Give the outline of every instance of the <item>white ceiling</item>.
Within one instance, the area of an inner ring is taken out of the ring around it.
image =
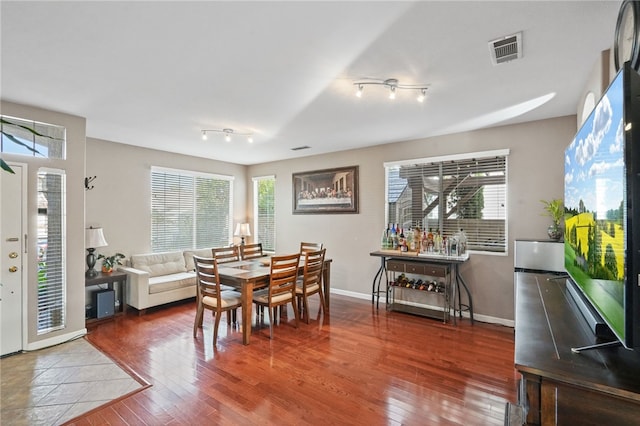
[[[0,5],[1,33],[1,99],[87,117],[87,137],[243,164],[254,164],[507,124],[575,114],[580,97],[600,53],[612,46],[619,1],[447,1],[392,2],[370,1],[331,2],[285,1],[231,2],[201,1],[57,2],[1,1]],[[364,78],[395,78],[405,84],[429,84],[428,99],[422,104],[415,101],[415,93],[399,91],[397,99],[390,101],[383,87],[367,87],[362,98],[355,97],[353,81]],[[492,65],[487,42],[522,31],[524,58],[496,66]],[[226,143],[221,135],[210,134],[208,141],[201,140],[201,129],[226,128],[255,133],[252,145],[239,136]],[[308,150],[292,151],[291,147],[310,146]]]

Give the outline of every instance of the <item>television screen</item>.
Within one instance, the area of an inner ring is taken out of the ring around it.
[[[625,74],[622,70],[617,75],[601,99],[565,151],[565,268],[572,279],[617,337],[626,345],[625,326],[625,299],[627,230],[627,195],[625,153]]]

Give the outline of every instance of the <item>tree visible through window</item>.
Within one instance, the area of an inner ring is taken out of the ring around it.
[[[386,174],[387,222],[397,224],[404,229],[419,227],[423,231],[437,231],[444,236],[453,235],[462,229],[468,237],[467,247],[472,250],[490,252],[506,252],[506,229],[507,159],[508,151],[504,150],[457,156],[420,159],[390,163],[385,163]]]
[[[263,250],[270,251],[275,251],[275,177],[270,176],[264,177],[257,177],[253,179],[254,195],[254,241],[262,243]]]

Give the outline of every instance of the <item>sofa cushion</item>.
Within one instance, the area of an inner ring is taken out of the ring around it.
[[[185,261],[184,256],[182,251],[178,251],[174,252],[169,252],[148,254],[136,255],[131,255],[131,265],[133,268],[148,272],[150,277],[154,277],[159,276],[182,272],[186,272]]]
[[[189,250],[184,251],[184,256],[186,264],[186,271],[195,271],[195,265],[193,259],[194,255],[201,257],[210,258],[213,256],[211,248],[205,248],[207,249]]]
[[[191,286],[195,286],[196,280],[196,274],[193,272],[182,272],[173,274],[153,277],[149,279],[149,294],[159,293]]]

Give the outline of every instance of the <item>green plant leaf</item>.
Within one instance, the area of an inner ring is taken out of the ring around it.
[[[15,173],[11,167],[2,159],[0,157],[0,167],[7,172],[12,174],[16,174]]]
[[[3,124],[10,125],[21,128],[37,136],[46,138],[54,140],[60,140],[58,139],[48,135],[42,134],[31,128],[27,126],[14,123],[11,122],[4,119],[4,118],[0,117],[0,123]],[[3,133],[5,133],[4,130]]]

